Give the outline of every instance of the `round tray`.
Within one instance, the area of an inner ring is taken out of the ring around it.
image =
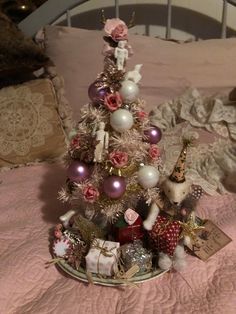
[[[69,265],[64,261],[59,261],[57,264],[62,270],[74,278],[81,281],[89,283],[85,272],[84,269],[80,268],[76,270]],[[160,276],[167,272],[168,270],[162,271],[164,270],[158,269],[157,269],[150,272],[132,277],[129,281],[130,283],[134,283],[135,284],[140,283],[151,280]],[[113,286],[128,285],[123,280],[108,278],[100,278],[94,274],[93,275],[93,283],[96,284],[106,286]]]

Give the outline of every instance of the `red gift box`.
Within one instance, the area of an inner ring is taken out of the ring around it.
[[[140,215],[132,225],[128,225],[127,223],[123,223],[123,225],[121,226],[115,225],[114,228],[115,241],[119,242],[122,245],[128,243],[130,243],[137,239],[141,239],[144,235],[144,231],[142,226],[142,222],[143,223],[141,218]]]
[[[164,216],[159,216],[156,221],[151,231],[147,232],[149,233],[149,237],[151,238],[153,247],[159,251],[169,255],[172,256],[179,240],[179,236],[181,231],[181,227],[179,222],[177,221],[173,221],[169,218],[163,217]]]

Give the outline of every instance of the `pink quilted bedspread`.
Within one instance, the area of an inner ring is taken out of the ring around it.
[[[168,273],[159,278],[142,284],[137,288],[112,288],[93,285],[88,285],[70,278],[57,270],[53,265],[46,270],[45,263],[51,259],[49,251],[49,231],[58,220],[58,216],[65,212],[65,207],[56,199],[59,188],[63,185],[65,177],[62,167],[56,164],[42,164],[34,166],[20,168],[1,174],[1,183],[0,258],[0,314],[7,314],[47,314],[51,313],[72,314],[105,314],[122,313],[131,314],[172,313],[176,314],[203,313],[215,314],[222,313],[228,314],[236,312],[236,195],[204,198],[199,205],[198,215],[204,218],[207,217],[216,223],[234,240],[205,263],[193,257],[188,256],[188,267],[181,273]]]

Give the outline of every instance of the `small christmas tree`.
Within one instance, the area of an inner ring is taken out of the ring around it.
[[[139,83],[141,79],[141,64],[136,65],[132,71],[127,71],[127,60],[133,53],[132,49],[128,42],[128,26],[121,20],[117,18],[104,20],[105,42],[103,53],[105,55],[103,72],[99,74],[94,82],[88,88],[89,103],[84,106],[81,111],[81,119],[71,135],[71,141],[66,159],[68,180],[65,187],[59,192],[59,198],[63,201],[68,201],[71,205],[72,209],[60,218],[62,225],[58,225],[55,230],[56,242],[54,246],[54,253],[59,257],[66,257],[76,269],[80,263],[72,263],[76,259],[71,249],[71,240],[75,250],[82,250],[87,253],[94,238],[99,238],[115,240],[122,244],[132,242],[143,237],[142,220],[138,212],[138,202],[144,199],[149,205],[152,201],[158,203],[160,199],[160,190],[157,186],[162,165],[160,150],[157,144],[161,139],[162,134],[160,129],[150,124],[147,113],[144,111],[145,103],[139,96]],[[136,243],[137,249],[144,249],[140,243]],[[149,259],[150,264],[149,252],[145,252]]]
[[[163,172],[161,154],[158,144],[162,137],[161,129],[151,124],[145,111],[145,102],[139,97],[139,83],[141,79],[141,64],[136,65],[132,71],[127,71],[127,60],[133,53],[132,49],[128,42],[128,27],[121,19],[104,19],[105,43],[103,52],[105,56],[104,63],[104,69],[88,89],[89,103],[84,106],[81,111],[81,119],[71,135],[71,140],[66,158],[68,180],[65,187],[60,192],[59,198],[69,203],[72,208],[66,214],[60,217],[61,223],[55,227],[55,241],[53,245],[53,250],[56,257],[64,260],[77,270],[81,267],[89,273],[93,273],[101,276],[116,277],[126,279],[138,272],[148,272],[152,267],[157,269],[158,263],[152,264],[153,258],[159,254],[159,268],[168,269],[175,264],[180,268],[184,263],[184,254],[183,245],[178,245],[181,236],[187,243],[197,228],[192,214],[194,207],[191,202],[181,213],[180,203],[186,198],[190,191],[190,184],[184,179],[185,165],[187,149],[191,141],[184,141],[183,149],[171,175],[160,186],[159,179]],[[150,208],[149,214],[144,212],[145,202]],[[164,215],[159,216],[159,212],[166,205]]]
[[[73,135],[66,160],[68,164],[68,175],[67,188],[61,192],[61,199],[72,201],[74,209],[88,217],[102,216],[104,224],[113,222],[130,207],[135,208],[138,200],[142,198],[146,200],[158,198],[159,190],[157,186],[161,164],[160,151],[157,144],[161,139],[161,133],[160,129],[151,125],[144,110],[145,104],[139,97],[139,83],[141,79],[140,69],[141,65],[136,65],[133,71],[126,72],[126,62],[132,48],[127,44],[128,34],[128,29],[125,23],[118,19],[108,19],[105,24],[106,55],[104,61],[104,70],[89,87],[88,92],[90,102],[81,109],[81,119]]]

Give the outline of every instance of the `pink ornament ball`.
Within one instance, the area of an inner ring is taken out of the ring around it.
[[[99,82],[96,81],[90,85],[88,91],[88,95],[90,99],[93,103],[99,104],[104,102],[104,99],[108,92],[109,92],[109,88],[108,87],[100,86],[96,86],[99,85]]]
[[[103,185],[102,189],[106,196],[112,199],[118,199],[125,193],[126,189],[126,185],[125,178],[123,177],[113,175],[104,179]]]
[[[144,134],[147,141],[151,144],[156,144],[160,141],[162,137],[162,133],[160,129],[158,127],[154,126],[151,127],[147,130],[144,131]]]
[[[70,165],[67,170],[67,175],[70,180],[70,181],[74,182],[79,183],[84,181],[90,177],[90,171],[87,165],[84,163],[80,161],[74,160]]]

